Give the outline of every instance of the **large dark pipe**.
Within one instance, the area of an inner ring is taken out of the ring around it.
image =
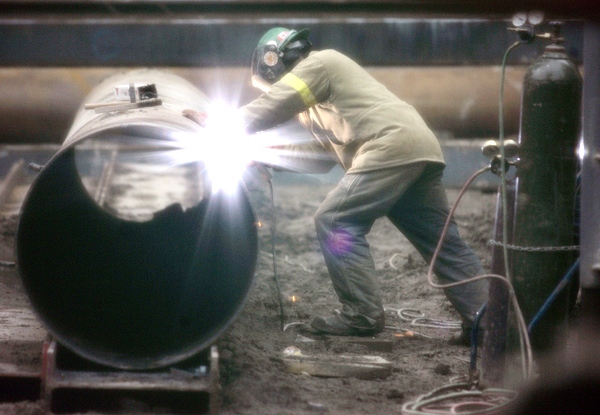
[[[129,179],[126,184],[110,185],[109,171],[139,166],[150,176],[155,168],[162,168],[158,174],[165,175],[171,170],[165,168],[165,146],[177,133],[194,133],[199,127],[181,115],[183,108],[203,109],[207,104],[206,98],[194,87],[179,77],[162,72],[143,70],[117,75],[105,81],[90,94],[86,102],[102,104],[112,100],[114,85],[150,83],[155,85],[162,105],[123,111],[99,113],[81,108],[61,149],[39,173],[23,204],[17,236],[18,265],[25,289],[37,314],[49,331],[60,343],[88,360],[113,367],[127,369],[148,369],[166,366],[183,360],[207,348],[232,322],[242,307],[252,284],[257,254],[257,235],[254,216],[247,196],[239,189],[233,196],[202,191],[198,176],[190,182],[199,185],[191,198],[187,189],[180,194],[171,186],[160,188],[160,180],[152,182],[153,195],[144,195],[154,204],[152,209],[123,211],[122,204],[110,204],[110,197],[131,189],[143,193],[135,179]],[[89,185],[99,158],[103,167],[96,189],[106,180],[108,196],[98,196]],[[155,202],[169,193],[166,203]],[[190,163],[188,171],[195,172],[196,164]],[[162,150],[163,159],[152,158]]]

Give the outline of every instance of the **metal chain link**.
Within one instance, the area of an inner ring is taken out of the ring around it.
[[[512,245],[510,244],[506,244],[506,248],[517,251],[534,252],[545,252],[568,251],[579,251],[581,247],[576,245],[566,246],[556,246],[534,247],[528,247]],[[490,245],[503,247],[504,245],[502,242],[491,240],[488,241]]]

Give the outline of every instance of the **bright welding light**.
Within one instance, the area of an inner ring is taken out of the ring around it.
[[[210,108],[202,136],[200,138],[202,158],[206,167],[210,180],[213,185],[213,191],[220,190],[231,193],[236,190],[244,172],[253,159],[252,142],[245,133],[243,122],[239,116],[237,110],[222,104],[216,104]]]
[[[583,138],[580,138],[580,139],[576,153],[580,160],[581,162],[586,157],[587,153],[587,149],[584,142]]]
[[[250,136],[246,134],[242,119],[236,109],[223,103],[213,103],[209,109],[205,123],[202,127],[198,127],[198,131],[193,133],[177,133],[171,135],[177,149],[170,151],[170,157],[174,163],[178,164],[199,161],[203,163],[212,186],[213,191],[223,191],[230,194],[236,190],[241,179],[248,166],[254,163],[277,167],[287,170],[297,171],[299,160],[319,163],[324,156],[310,153],[297,157],[294,150],[287,148],[290,144],[296,147],[300,147],[311,142],[310,137],[288,127],[282,126]]]
[[[197,160],[203,163],[212,186],[213,192],[222,191],[231,194],[236,190],[244,172],[253,159],[253,148],[257,145],[245,134],[243,123],[236,109],[221,103],[216,103],[211,106],[207,114],[205,125],[193,134],[178,134],[173,137],[182,151],[180,162]]]

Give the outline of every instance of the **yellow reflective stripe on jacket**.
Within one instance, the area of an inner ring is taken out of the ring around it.
[[[300,95],[303,101],[307,107],[315,106],[317,102],[312,92],[305,82],[301,79],[292,73],[287,73],[280,81],[290,86],[296,90]]]

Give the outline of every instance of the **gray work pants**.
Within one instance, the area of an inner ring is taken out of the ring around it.
[[[415,247],[429,264],[449,213],[449,206],[445,190],[441,182],[443,169],[440,165],[422,162],[358,174],[346,174],[337,186],[328,194],[315,215],[315,222],[317,234],[334,288],[342,305],[341,320],[354,327],[371,327],[383,314],[382,300],[374,264],[366,237],[376,219],[387,216]],[[437,259],[434,272],[441,283],[459,281],[484,273],[481,264],[476,255],[460,236],[453,219]],[[470,323],[478,310],[487,300],[487,281],[483,280],[445,290],[446,295],[465,323]]]

